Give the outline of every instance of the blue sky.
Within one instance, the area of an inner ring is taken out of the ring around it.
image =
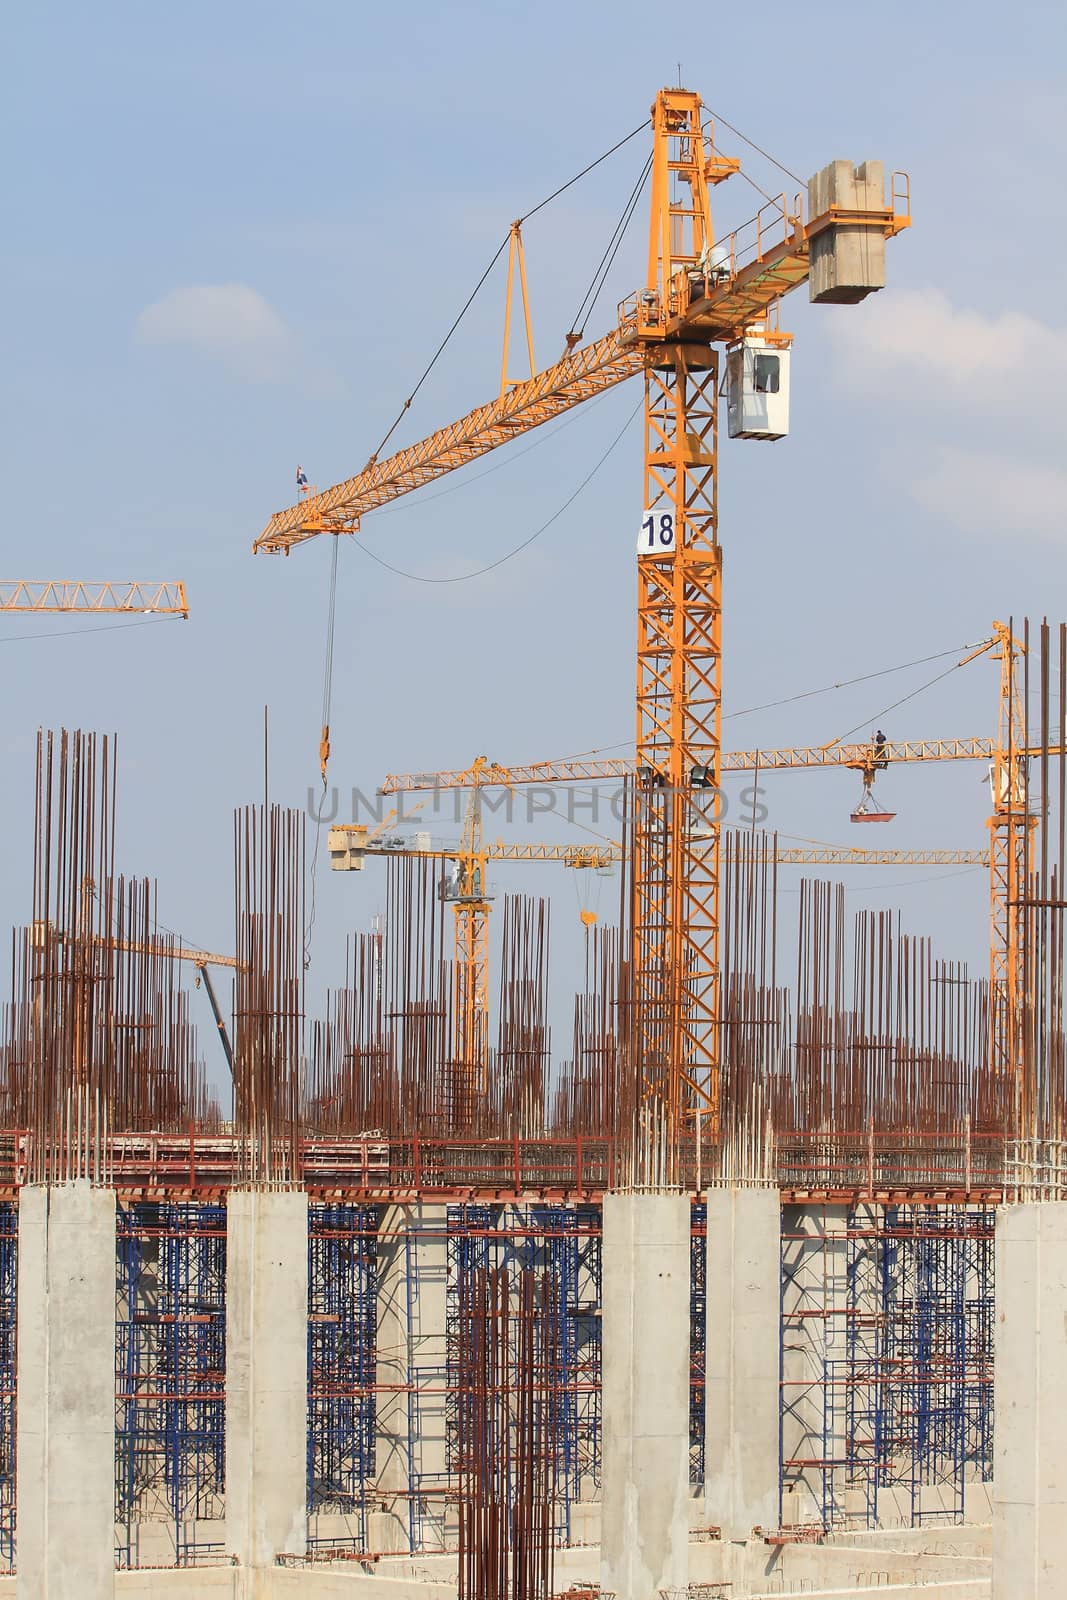
[[[978,641],[994,616],[1062,617],[1067,486],[1059,379],[1067,349],[1062,303],[1065,15],[1058,4],[974,4],[792,7],[683,11],[641,3],[409,5],[401,9],[351,4],[26,8],[9,26],[4,108],[7,241],[1,261],[5,576],[185,578],[192,620],[105,632],[74,619],[3,621],[0,655],[7,671],[0,892],[11,923],[28,914],[33,738],[39,724],[119,731],[121,865],[159,877],[162,919],[208,947],[232,947],[231,810],[260,792],[262,707],[270,705],[273,794],[299,805],[316,777],[328,548],[253,560],[249,546],[271,511],[289,503],[298,460],[320,486],[359,470],[511,222],[643,119],[656,88],[681,76],[714,109],[802,177],[835,156],[876,157],[911,174],[915,228],[889,248],[890,288],[856,311],[790,302],[782,321],[794,331],[792,436],[776,446],[723,442],[720,528],[726,563],[726,713]],[[352,545],[342,549],[333,721],[334,779],[370,790],[387,770],[552,756],[622,743],[632,735],[634,538],[641,493],[641,426],[636,417],[587,488],[542,537],[489,575],[450,585],[397,578]],[[603,397],[497,472],[480,469],[365,522],[365,544],[421,578],[462,576],[512,550],[558,510],[622,430],[640,398],[635,383]],[[938,663],[725,723],[730,746],[817,742],[880,719],[893,737],[992,732],[996,669],[978,662],[881,719],[882,709],[938,672]],[[538,362],[552,360],[643,158],[638,139],[529,224],[527,250]],[[850,877],[855,905],[899,904],[908,925],[981,967],[986,933],[984,875],[865,870]],[[886,796],[900,815],[877,839],[898,846],[983,845],[987,791],[976,767],[892,773]],[[504,286],[498,270],[420,396],[399,438],[416,438],[496,392]],[[784,833],[848,843],[853,778],[833,774],[773,779],[769,820]],[[373,869],[320,882],[312,995],[341,974],[344,936],[379,911],[384,881]],[[496,888],[554,894],[556,1051],[562,1051],[579,945],[575,884],[549,869],[499,869]],[[632,228],[588,332],[601,333],[642,272],[643,229]],[[717,193],[720,231],[752,215],[754,193],[736,178]],[[770,193],[787,180],[725,131],[720,141]],[[541,818],[528,836],[569,837],[563,825]]]

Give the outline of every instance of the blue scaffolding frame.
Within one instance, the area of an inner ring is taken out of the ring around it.
[[[0,1202],[0,1559],[10,1567],[14,1565],[15,1553],[16,1392],[17,1376],[16,1353],[17,1321],[17,1207],[12,1201]]]
[[[214,1546],[199,1542],[196,1524],[220,1519],[224,1513],[225,1451],[225,1306],[226,1218],[224,1204],[137,1202],[118,1207],[116,1237],[116,1521],[126,1532],[116,1551],[118,1566],[134,1565],[134,1527],[138,1522],[171,1522],[176,1566],[188,1565]]]
[[[309,1209],[308,1247],[307,1462],[307,1515],[334,1513],[353,1519],[354,1530],[342,1540],[315,1537],[308,1542],[319,1547],[342,1543],[367,1549],[367,1491],[375,1472],[375,1362],[377,1306],[377,1208],[347,1204],[310,1204]]]
[[[572,1308],[577,1345],[575,1375],[577,1400],[576,1431],[579,1491],[586,1482],[595,1493],[599,1491],[601,1482],[602,1416],[602,1212],[599,1206],[584,1204],[576,1207],[576,1300]]]
[[[993,1212],[944,1207],[889,1206],[884,1214],[883,1273],[884,1348],[883,1457],[877,1468],[877,1484],[903,1487],[908,1491],[912,1524],[964,1520],[966,1481],[991,1479]]]
[[[910,1205],[870,1206],[849,1210],[843,1231],[823,1232],[822,1248],[845,1251],[843,1280],[824,1270],[824,1283],[840,1285],[821,1308],[808,1308],[804,1326],[822,1329],[822,1435],[820,1455],[806,1462],[783,1462],[783,1488],[787,1471],[802,1465],[819,1474],[822,1524],[828,1529],[858,1522],[876,1529],[890,1513],[916,1526],[935,1521],[964,1521],[967,1483],[991,1481],[993,1400],[993,1212],[990,1208]]]

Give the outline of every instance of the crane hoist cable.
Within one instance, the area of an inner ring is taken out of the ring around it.
[[[332,693],[338,566],[339,535],[334,534],[331,554],[324,667],[322,709],[322,721],[319,752],[322,786],[325,794],[327,782],[327,769],[330,752],[330,724]]]
[[[338,573],[339,536],[335,534],[331,552],[323,681],[322,720],[319,748],[321,787],[318,809],[314,821],[314,838],[308,888],[308,915],[304,931],[304,946],[303,957],[305,970],[311,965],[311,938],[317,911],[316,887],[323,818],[328,793],[327,782],[327,771],[330,752],[330,720],[331,714]]]

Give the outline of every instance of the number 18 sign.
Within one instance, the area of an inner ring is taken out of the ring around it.
[[[644,515],[637,542],[637,552],[639,556],[661,557],[672,554],[675,548],[675,516],[673,510],[647,510]]]

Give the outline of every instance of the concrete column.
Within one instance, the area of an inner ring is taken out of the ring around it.
[[[115,1592],[115,1348],[116,1277],[114,1192],[79,1182],[64,1187],[25,1187],[20,1195],[18,1245],[17,1470],[17,1600],[110,1600]]]
[[[685,1589],[688,1582],[689,1494],[690,1202],[688,1195],[615,1193],[604,1196],[602,1273],[603,1309],[602,1397],[603,1431],[601,1584],[626,1600],[655,1600],[661,1588]]]
[[[706,1513],[708,1524],[721,1526],[723,1541],[746,1541],[755,1527],[774,1529],[779,1523],[780,1289],[781,1251],[780,1199],[776,1188],[726,1188],[709,1191],[707,1198],[707,1299],[705,1461]]]
[[[244,1587],[247,1595],[257,1594],[255,1573],[261,1573],[266,1584],[278,1553],[303,1553],[306,1548],[308,1243],[308,1200],[303,1192],[230,1191],[227,1203],[226,1390],[226,1478],[225,1507],[227,1548],[253,1578]]]
[[[995,1304],[993,1548],[993,1600],[1061,1600],[1067,1592],[1067,1452],[1064,1448],[1067,1404],[1067,1202],[1048,1202],[998,1209],[995,1240]]]

